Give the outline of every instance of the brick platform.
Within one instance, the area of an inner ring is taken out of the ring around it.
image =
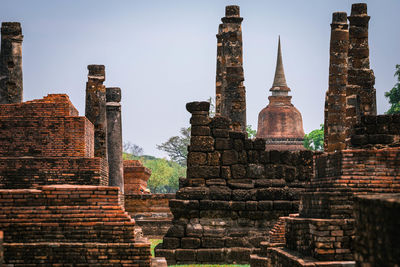
[[[15,264],[15,266],[22,266],[28,264],[71,264],[89,264],[103,265],[118,264],[122,266],[150,266],[150,243],[135,239],[135,223],[119,204],[119,187],[59,185],[38,187],[38,189],[28,189],[0,190],[0,229],[5,230],[4,243],[6,264]]]
[[[400,262],[400,224],[399,220],[400,208],[400,194],[375,194],[373,195],[357,197],[355,201],[355,224],[356,228],[355,251],[355,258],[359,267],[370,266],[398,266]]]

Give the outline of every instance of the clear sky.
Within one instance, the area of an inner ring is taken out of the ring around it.
[[[242,17],[245,84],[247,92],[247,122],[256,129],[258,112],[267,105],[269,92],[274,76],[278,35],[281,35],[284,68],[288,85],[291,89],[292,101],[302,114],[305,133],[317,128],[323,121],[324,96],[328,86],[329,40],[332,11],[344,11],[350,14],[352,0],[316,0],[246,1],[204,0],[117,1],[101,0],[68,1],[56,0],[1,0],[0,17],[2,21],[21,21],[24,36],[23,49],[24,100],[40,98],[50,93],[67,93],[78,110],[84,116],[85,90],[88,64],[104,64],[106,68],[106,86],[117,86],[122,88],[123,122],[123,138],[144,148],[145,155],[166,156],[155,147],[179,132],[180,127],[189,127],[189,114],[184,107],[187,102],[205,100],[215,95],[216,35],[225,5],[240,4]],[[378,112],[382,113],[389,108],[383,92],[390,90],[395,83],[394,73],[395,65],[400,63],[400,23],[399,18],[400,0],[368,1],[368,12],[371,17],[369,35],[371,66],[375,72]]]

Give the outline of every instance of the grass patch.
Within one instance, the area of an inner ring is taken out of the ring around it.
[[[210,267],[248,267],[251,265],[229,265],[207,264],[191,264],[189,265],[172,265],[168,267],[172,267]],[[154,258],[154,248],[160,243],[162,243],[162,239],[149,239],[151,246],[151,253]]]
[[[155,256],[154,252],[154,248],[160,243],[162,243],[162,239],[149,239],[151,245],[150,249],[151,247],[151,253],[153,257]]]

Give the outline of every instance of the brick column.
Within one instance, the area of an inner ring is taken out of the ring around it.
[[[102,84],[105,80],[105,69],[104,65],[88,65],[89,74],[88,75],[88,81],[86,85],[86,103],[85,116],[93,123],[94,127],[94,156],[97,157],[107,158],[107,131],[106,108],[106,87]]]
[[[0,104],[4,104],[21,103],[23,98],[23,87],[22,64],[22,45],[23,37],[20,23],[16,22],[3,22],[1,29],[1,43],[0,66]]]
[[[109,174],[109,186],[118,186],[123,194],[124,192],[123,163],[122,154],[122,134],[121,111],[121,89],[116,87],[106,88],[107,131],[108,156]]]
[[[244,79],[242,51],[242,36],[241,23],[243,19],[240,16],[240,11],[239,6],[226,6],[225,16],[220,20],[223,22],[219,27],[219,32],[217,36],[218,43],[216,93],[216,99],[220,98],[220,103],[216,103],[216,111],[220,110],[222,116],[229,117],[232,121],[232,126],[233,130],[246,132],[246,101],[245,88],[243,84]]]
[[[347,78],[348,58],[349,34],[347,20],[347,14],[344,12],[335,12],[333,14],[331,28],[330,54],[329,77],[329,88],[326,94],[325,104],[324,139],[324,150],[327,152],[344,150],[345,146],[345,142],[346,136],[345,132],[346,108],[346,94]]]
[[[375,81],[375,77],[373,72],[370,68],[368,36],[368,26],[370,18],[367,14],[367,4],[363,3],[353,4],[352,7],[351,14],[348,18],[350,22],[349,39],[350,42],[348,54],[349,58],[348,81],[348,94],[357,94],[360,98],[360,111],[362,115],[376,115],[376,91],[374,87]]]

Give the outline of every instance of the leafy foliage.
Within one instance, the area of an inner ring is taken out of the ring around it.
[[[314,150],[321,151],[323,150],[324,140],[324,125],[322,124],[319,126],[321,127],[320,129],[316,129],[312,131],[304,136],[304,141],[303,143],[304,147],[310,150]]]
[[[396,77],[397,75],[397,82],[394,86],[389,92],[385,92],[385,97],[389,99],[389,102],[391,105],[390,109],[385,113],[388,114],[395,114],[400,113],[400,66],[398,63],[396,66],[396,70],[394,76]]]
[[[165,142],[160,145],[157,145],[157,149],[167,152],[167,153],[171,160],[176,162],[182,166],[186,166],[187,156],[187,152],[188,154],[187,147],[190,142],[190,127],[188,128],[181,128],[180,130],[181,136],[173,136],[171,137]]]
[[[148,181],[148,187],[152,193],[173,193],[177,191],[179,186],[179,177],[186,177],[186,168],[175,162],[171,161],[161,158],[157,158],[153,156],[144,155],[139,157],[132,155],[133,154],[124,153],[123,156],[124,159],[133,159],[141,161],[145,167],[149,168],[152,172],[150,179]]]
[[[252,129],[252,126],[251,125],[247,125],[246,130],[248,134],[248,138],[251,139],[256,137],[257,131]]]

